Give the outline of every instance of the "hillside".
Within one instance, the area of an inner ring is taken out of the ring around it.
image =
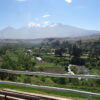
[[[59,40],[61,42],[65,41],[74,42],[80,40],[84,41],[82,42],[92,41],[92,42],[99,39],[100,37],[100,35],[89,35],[91,36],[87,35],[89,36],[85,36],[70,38],[47,38],[33,39],[0,39],[0,43],[6,43],[4,44],[9,43],[22,44],[38,44],[45,43],[50,42],[48,43],[53,42]]]

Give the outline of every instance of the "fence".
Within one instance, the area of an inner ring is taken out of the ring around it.
[[[41,72],[36,72],[22,71],[11,70],[5,69],[0,69],[0,72],[8,73],[15,74],[22,74],[31,76],[34,75],[40,75],[52,77],[62,77],[75,78],[89,78],[96,79],[100,79],[100,75],[76,75],[62,74],[49,73]]]
[[[95,93],[83,91],[76,90],[64,88],[59,88],[55,87],[43,86],[35,85],[20,83],[14,82],[4,81],[0,81],[0,83],[5,84],[16,85],[28,87],[35,88],[43,89],[56,90],[60,91],[71,92],[75,93],[88,95],[88,100],[92,100],[92,96],[100,97],[100,94],[99,93]],[[2,72],[14,74],[18,74],[31,75],[41,75],[53,77],[62,77],[77,78],[81,78],[79,77],[83,78],[87,78],[100,79],[100,76],[98,75],[74,75],[60,74],[49,73],[41,72],[35,72],[21,71],[16,71],[4,69],[0,69],[0,72]]]

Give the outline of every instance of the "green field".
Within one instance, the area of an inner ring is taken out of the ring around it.
[[[56,68],[61,67],[59,68],[63,67],[61,65],[57,65],[53,63],[48,63],[44,64],[36,64],[35,67],[37,68],[41,68],[54,67],[58,67]]]

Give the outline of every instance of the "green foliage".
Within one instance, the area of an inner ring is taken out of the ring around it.
[[[58,67],[56,68],[61,67],[63,66],[59,65],[55,65],[55,63],[45,63],[43,64],[36,64],[35,67],[37,68],[46,68],[50,67],[48,68],[53,67]],[[42,70],[43,69],[41,69],[41,70]]]
[[[75,45],[73,45],[72,49],[72,53],[71,54],[76,58],[80,57],[82,54],[82,49],[78,47]]]
[[[52,79],[50,78],[45,78],[45,79],[44,83],[50,85],[48,86],[53,85],[54,85],[54,83]]]
[[[34,71],[36,69],[34,67],[36,63],[36,61],[32,59],[32,57],[30,55],[20,54],[18,58],[18,64],[20,67],[21,68],[24,70]]]
[[[42,56],[43,61],[49,62],[52,63],[56,58],[52,56]]]
[[[31,83],[31,80],[29,76],[26,76],[24,80],[24,83]]]
[[[76,58],[74,57],[72,58],[70,63],[72,64],[79,65],[85,65],[85,59],[80,58]]]
[[[76,66],[71,66],[70,68],[76,75],[78,73],[76,68],[74,67]]]
[[[17,66],[17,62],[9,58],[9,56],[4,56],[2,66],[1,64],[1,68],[6,69],[13,69],[14,70],[18,68]]]
[[[50,44],[51,46],[51,47],[55,48],[60,46],[60,44],[61,46],[60,41],[58,41],[58,40]]]
[[[100,61],[98,61],[97,64],[96,68],[99,70],[100,70]]]
[[[32,54],[34,55],[33,56],[37,57],[41,57],[41,53],[40,52],[36,52]]]

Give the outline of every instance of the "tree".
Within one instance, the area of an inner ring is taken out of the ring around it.
[[[63,52],[64,54],[66,50],[64,50],[66,49],[62,47],[55,50],[55,55],[58,56],[63,56]]]
[[[11,69],[16,70],[17,68],[17,62],[13,60],[8,56],[5,56],[3,59],[3,64],[2,62],[1,68],[6,69]]]
[[[56,49],[55,51],[55,55],[58,56],[62,56],[62,52],[61,49]]]
[[[83,65],[85,64],[85,60],[79,57],[82,55],[82,49],[78,47],[75,45],[73,45],[71,54],[73,57],[71,60],[71,62],[72,64]]]
[[[29,55],[21,54],[18,56],[18,64],[20,67],[20,69],[32,71],[36,69],[34,67],[36,63],[36,61],[31,59],[33,58]]]
[[[60,46],[60,41],[57,40],[57,41],[51,43],[51,47],[55,48]]]
[[[75,58],[79,58],[82,54],[82,49],[77,47],[76,45],[73,45],[72,50],[71,56],[72,54]]]

